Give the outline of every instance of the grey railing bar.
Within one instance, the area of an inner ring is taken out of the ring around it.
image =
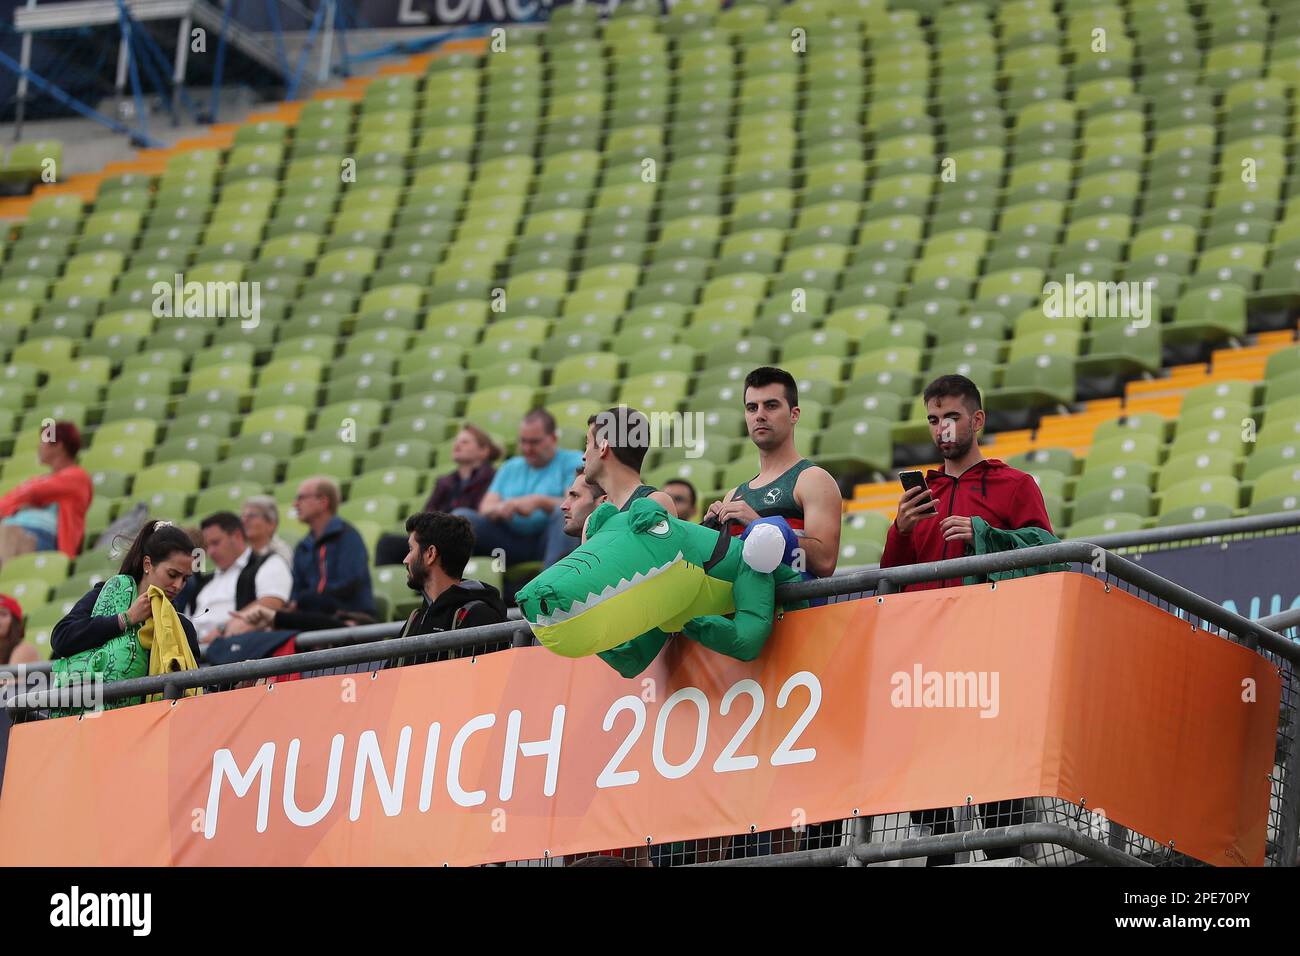
[[[442,651],[461,650],[486,643],[511,641],[520,629],[529,630],[526,622],[519,621],[388,640],[381,643],[362,643],[311,651],[283,657],[250,660],[180,672],[112,682],[104,685],[103,702],[162,693],[170,686],[180,690],[222,684],[236,683],[292,673],[367,663],[383,664],[390,660]],[[66,687],[25,694],[4,703],[13,710],[69,705],[59,701],[60,691],[67,691]],[[343,639],[354,627],[331,632]]]
[[[1256,623],[1271,630],[1281,633],[1292,627],[1300,626],[1300,608],[1295,608],[1275,614],[1258,618]]]
[[[1300,663],[1300,645],[1160,576],[1127,559],[1101,549],[1088,541],[1067,541],[1034,547],[880,570],[863,571],[825,579],[791,583],[777,588],[778,601],[793,601],[816,596],[831,596],[878,589],[882,583],[889,591],[908,584],[985,574],[1057,563],[1089,563],[1104,553],[1106,573],[1135,585],[1214,624],[1249,643],[1258,642],[1267,650],[1295,663]],[[240,662],[173,674],[115,682],[105,687],[105,702],[158,693],[169,685],[190,688],[244,681],[302,671],[373,662],[377,663],[437,651],[466,649],[480,644],[513,639],[517,631],[528,626],[521,621],[414,637],[384,639],[381,644],[356,642],[361,628],[346,628],[315,632],[317,641],[350,641],[349,646],[326,648],[283,657]],[[5,705],[15,709],[48,706],[40,701],[48,692],[17,696]],[[374,633],[392,630],[393,623],[362,626]]]
[[[295,646],[302,652],[328,647],[374,642],[397,637],[405,626],[404,620],[315,631],[299,632],[295,637]]]
[[[1225,608],[1215,602],[1166,579],[1135,562],[1110,552],[1104,552],[1106,573],[1133,584],[1173,604],[1223,628],[1249,644],[1256,642],[1265,649],[1295,664],[1300,663],[1300,645],[1278,634],[1269,628]]]
[[[296,647],[304,651],[319,648],[379,641],[397,637],[404,627],[405,621],[396,621],[342,628],[332,628],[327,630],[299,632],[295,639]],[[523,619],[517,608],[510,608],[507,614],[507,622],[522,622]]]
[[[1294,662],[1300,662],[1300,646],[1275,633],[1258,622],[1252,621],[1162,577],[1125,557],[1106,551],[1091,541],[1072,540],[1051,544],[943,561],[856,572],[839,577],[790,583],[778,589],[778,598],[784,601],[878,589],[884,581],[895,588],[917,583],[993,573],[1056,563],[1089,564],[1103,556],[1105,573],[1135,585],[1222,628],[1248,642],[1259,640],[1269,651]]]
[[[12,664],[0,665],[0,680],[3,680],[5,675],[16,677],[21,677],[27,674],[40,673],[50,673],[52,666],[52,662],[47,660],[26,664]]]
[[[1300,510],[1260,515],[1252,515],[1228,519],[1090,536],[1089,540],[1093,543],[1108,549],[1185,541],[1292,528],[1300,532]]]

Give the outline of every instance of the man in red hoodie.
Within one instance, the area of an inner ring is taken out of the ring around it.
[[[81,435],[73,422],[59,421],[43,432],[38,451],[39,461],[50,469],[50,474],[26,480],[0,499],[0,561],[30,551],[59,550],[73,559],[80,550],[85,529],[85,517],[93,497],[91,476],[75,462],[81,446]]]
[[[981,516],[993,527],[1010,531],[1032,525],[1052,531],[1042,495],[1033,477],[996,459],[985,459],[978,446],[978,434],[986,423],[979,390],[972,381],[961,375],[943,375],[929,384],[923,393],[932,438],[943,459],[943,468],[927,473],[928,496],[923,488],[912,488],[903,495],[880,562],[881,568],[963,557],[967,543],[973,541],[972,516]],[[985,827],[1020,825],[1025,822],[1025,801],[1019,798],[978,805]],[[927,827],[934,836],[955,832],[955,819],[950,807],[911,811],[912,823]],[[907,586],[906,591],[961,585],[961,577],[937,582],[925,582]],[[985,850],[988,859],[1001,859],[1020,855],[1020,846]],[[952,864],[953,854],[929,857],[927,865]]]
[[[943,459],[943,469],[929,471],[926,477],[928,489],[912,488],[903,494],[880,561],[881,568],[939,561],[964,556],[966,546],[973,538],[971,517],[980,516],[996,529],[1011,530],[1034,526],[1053,531],[1040,489],[1032,476],[996,460],[984,458],[978,445],[978,434],[986,422],[979,390],[972,381],[961,375],[944,375],[931,382],[923,393],[932,438]],[[959,585],[961,578],[909,585],[907,591]]]

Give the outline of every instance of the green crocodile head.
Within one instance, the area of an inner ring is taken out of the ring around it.
[[[516,602],[542,644],[564,656],[579,657],[607,650],[655,627],[673,631],[695,616],[734,612],[730,582],[710,576],[703,569],[718,541],[718,532],[670,517],[660,504],[649,499],[639,499],[624,513],[607,503],[594,511],[589,521],[587,542],[550,567],[517,593]]]

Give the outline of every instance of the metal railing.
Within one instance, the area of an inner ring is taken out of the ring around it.
[[[1286,533],[1291,532],[1300,533],[1300,510],[1273,514],[1245,517],[1096,536],[1090,537],[1086,543],[1112,550],[1167,545],[1190,547],[1204,541],[1255,537],[1273,532]],[[337,629],[302,632],[296,638],[297,647],[303,651],[342,645],[384,640],[396,637],[402,629],[402,621]],[[51,665],[47,661],[28,665],[0,665],[0,681],[7,675],[49,673]],[[875,564],[838,572],[829,580],[842,580],[852,574],[879,569]],[[1285,626],[1278,619],[1279,623],[1265,625],[1279,631],[1300,622],[1300,617]],[[510,613],[511,619],[518,619],[518,611],[512,607]],[[1261,624],[1272,619],[1260,618]]]
[[[1193,865],[1197,862],[1111,821],[1105,834],[1096,833],[1084,807],[1064,800],[1030,798],[941,811],[921,811],[822,823],[802,829],[723,837],[635,849],[639,857],[667,865],[730,865],[781,864],[853,866],[930,857],[962,861],[978,853],[990,858],[1023,855],[1045,865],[1070,865],[1086,861],[1127,865]],[[1300,610],[1254,622],[1089,541],[1066,541],[1032,548],[887,569],[872,569],[780,586],[776,597],[785,605],[815,597],[837,602],[896,592],[911,584],[979,576],[1055,564],[1102,579],[1110,587],[1125,590],[1265,657],[1277,666],[1283,682],[1275,766],[1272,773],[1267,855],[1269,865],[1295,865],[1300,802],[1294,783],[1300,764],[1297,712],[1300,645],[1274,630],[1300,624]],[[526,621],[399,638],[400,622],[312,632],[310,642],[335,644],[283,657],[253,660],[105,684],[102,702],[113,703],[155,695],[174,700],[193,687],[218,692],[258,681],[368,671],[533,644]],[[66,687],[21,694],[3,703],[14,722],[52,717],[51,710],[77,704]],[[563,861],[549,858],[515,865],[557,865]]]
[[[1277,533],[1300,533],[1300,510],[1297,510],[1195,523],[1092,536],[1089,542],[1108,549],[1139,549],[1163,546],[1190,547],[1211,541],[1243,539]]]

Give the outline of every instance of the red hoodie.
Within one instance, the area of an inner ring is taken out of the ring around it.
[[[1034,526],[1053,531],[1041,492],[1033,477],[996,459],[982,459],[955,479],[939,469],[928,471],[926,478],[930,493],[937,505],[937,516],[921,519],[907,535],[901,534],[895,525],[891,524],[880,564],[881,568],[933,562],[964,556],[965,542],[944,540],[940,528],[941,519],[954,514],[969,517],[981,516],[993,527],[1005,530]],[[926,582],[909,585],[905,590],[919,590],[959,585],[961,577],[944,581]]]
[[[54,503],[58,508],[57,549],[72,558],[76,557],[80,550],[85,529],[85,516],[93,498],[93,487],[91,478],[82,468],[74,464],[47,475],[35,477],[22,483],[0,499],[0,517],[7,517],[25,507],[45,507]]]

